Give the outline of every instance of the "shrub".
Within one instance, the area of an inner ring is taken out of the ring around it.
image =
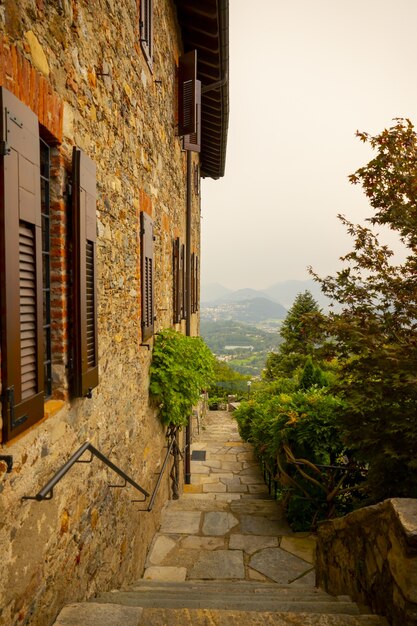
[[[243,438],[253,443],[257,455],[280,484],[280,495],[290,523],[297,530],[308,529],[321,519],[343,513],[352,508],[353,502],[351,493],[361,475],[359,470],[352,481],[351,474],[339,469],[327,469],[319,466],[346,467],[346,457],[348,453],[342,441],[338,418],[344,403],[324,389],[313,387],[306,391],[300,390],[289,392],[265,393],[241,405],[234,414],[237,419],[240,433]]]

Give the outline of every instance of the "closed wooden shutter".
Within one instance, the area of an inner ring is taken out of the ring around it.
[[[153,59],[152,60],[153,52],[153,4],[152,0],[140,0],[140,40],[142,49],[149,67],[152,69]]]
[[[11,439],[43,417],[44,409],[42,272],[39,127],[36,115],[5,88],[0,88],[1,123],[0,212],[0,260],[1,282],[1,330],[3,409],[3,440]]]
[[[200,273],[199,265],[199,261],[198,256],[196,256],[195,261],[195,291],[194,289],[195,297],[195,312],[198,312],[199,308],[200,292],[200,282],[199,271]]]
[[[180,268],[181,276],[181,315],[182,319],[186,319],[187,315],[186,288],[186,261],[185,246],[183,243],[181,246]]]
[[[73,321],[74,343],[73,392],[75,396],[91,396],[91,390],[98,385],[97,299],[96,234],[96,164],[82,151],[74,146],[73,153],[73,191],[72,195],[73,243]]]
[[[197,132],[197,127],[197,51],[195,50],[182,55],[179,60],[178,87],[179,100],[178,105],[179,123],[178,132],[179,136],[190,135]]]
[[[191,256],[191,313],[195,313],[195,253],[192,253]]]
[[[197,80],[196,83],[196,129],[194,133],[184,136],[184,149],[189,150],[195,152],[201,152],[201,81]]]
[[[181,286],[180,263],[180,239],[176,238],[173,243],[173,320],[174,324],[180,323],[181,319]]]
[[[154,335],[154,249],[153,222],[150,216],[142,211],[141,216],[141,278],[142,324],[142,340],[145,341]]]

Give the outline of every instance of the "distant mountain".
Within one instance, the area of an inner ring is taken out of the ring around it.
[[[257,297],[248,300],[244,300],[240,303],[243,305],[242,315],[240,319],[255,322],[259,322],[268,319],[286,319],[287,311],[282,305],[267,298],[261,297]]]
[[[203,303],[201,307],[201,318],[204,320],[233,320],[246,323],[257,323],[271,319],[284,319],[287,314],[287,310],[281,305],[267,298],[261,297],[235,301],[225,300],[208,303]]]
[[[264,290],[268,295],[268,297],[280,302],[288,309],[291,307],[297,295],[307,290],[310,292],[321,308],[328,309],[331,300],[324,295],[321,291],[319,284],[311,279],[307,280],[289,280],[276,283]]]
[[[203,304],[220,304],[236,303],[259,298],[265,298],[283,307],[288,311],[291,307],[297,295],[307,290],[310,292],[321,308],[327,310],[331,301],[321,292],[320,285],[311,279],[305,280],[290,280],[278,282],[263,290],[258,290],[250,288],[246,288],[233,291],[217,283],[202,285],[201,292],[201,300]],[[339,309],[336,305],[335,310]]]
[[[266,298],[271,300],[271,296],[270,296],[264,291],[257,290],[249,288],[239,289],[240,290],[233,291],[226,295],[218,298],[219,301],[226,302],[235,302],[244,301],[256,298]]]
[[[220,284],[216,283],[210,283],[206,284],[202,283],[201,288],[201,302],[209,302],[223,298],[232,293],[232,290],[227,288]]]

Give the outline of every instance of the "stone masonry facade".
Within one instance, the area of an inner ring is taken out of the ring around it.
[[[148,395],[152,340],[144,347],[141,336],[141,312],[140,213],[144,211],[153,218],[154,246],[155,332],[173,326],[173,241],[186,239],[186,154],[177,133],[177,66],[183,49],[173,1],[158,0],[153,3],[153,68],[149,67],[140,45],[139,22],[140,0],[0,0],[0,83],[38,116],[41,136],[51,147],[51,290],[52,334],[52,394],[45,403],[44,418],[20,435],[0,445],[0,454],[12,456],[14,468],[8,473],[6,463],[0,462],[0,544],[1,548],[0,619],[1,626],[49,626],[64,603],[86,599],[98,592],[118,587],[141,575],[149,543],[157,528],[162,505],[170,495],[169,475],[165,477],[152,514],[142,511],[145,505],[131,501],[141,496],[130,487],[122,489],[108,487],[120,480],[96,458],[91,464],[75,465],[56,487],[51,501],[22,500],[23,496],[34,495],[83,442],[89,441],[151,493],[165,454],[166,435]],[[99,383],[89,398],[74,398],[70,391],[71,362],[70,221],[68,198],[73,145],[79,147],[95,162],[97,170],[97,266]],[[191,251],[200,257],[200,199],[197,185],[192,188]],[[191,335],[199,332],[198,311],[191,316]],[[193,168],[199,165],[199,154],[192,153]],[[185,320],[174,327],[185,333]]]

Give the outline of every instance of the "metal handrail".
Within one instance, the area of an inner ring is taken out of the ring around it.
[[[145,509],[139,509],[148,512],[152,511],[156,497],[158,493],[164,472],[168,463],[168,460],[174,446],[174,444],[177,445],[175,436],[172,436],[172,438],[169,446],[168,446],[164,461],[160,472],[159,473],[158,479],[153,491],[148,507]],[[140,502],[144,500],[134,500],[131,502]]]
[[[90,443],[86,441],[56,473],[40,491],[34,496],[23,496],[22,499],[27,500],[35,500],[40,501],[45,500],[49,500],[53,498],[53,488],[65,475],[72,467],[76,463],[91,463],[94,455],[116,473],[124,479],[124,484],[118,485],[108,485],[111,487],[125,487],[127,483],[131,484],[134,488],[141,492],[145,497],[140,502],[144,501],[149,497],[149,493],[139,485],[122,470],[111,461]],[[88,450],[91,454],[90,460],[78,460]]]

